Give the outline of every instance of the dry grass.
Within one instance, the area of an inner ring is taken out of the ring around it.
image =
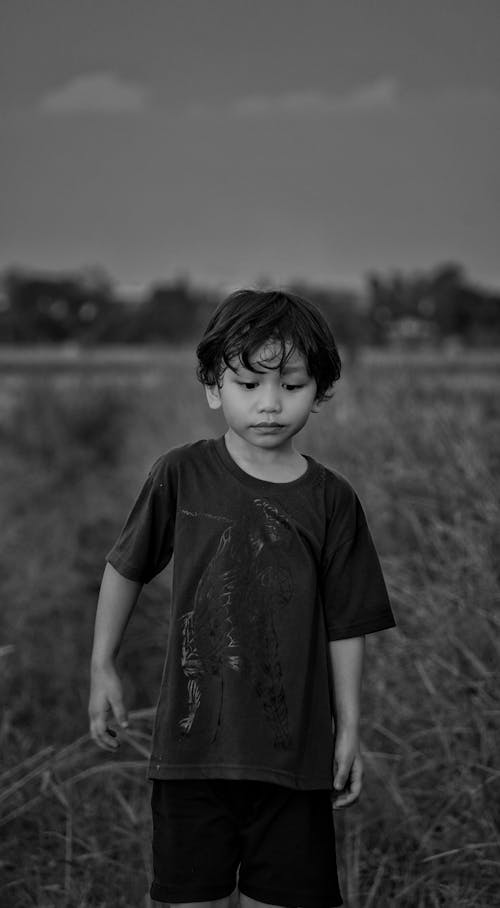
[[[500,385],[492,366],[418,362],[391,364],[368,359],[346,369],[333,401],[306,428],[300,446],[349,477],[363,500],[381,556],[399,628],[369,638],[363,725],[366,779],[360,804],[336,816],[340,869],[347,908],[430,907],[490,908],[497,903],[500,865],[500,770],[497,759],[500,719],[498,680],[500,615],[498,610]],[[4,514],[2,527],[0,684],[4,708],[0,726],[0,905],[47,908],[146,906],[150,867],[149,785],[145,777],[152,713],[160,680],[168,610],[168,572],[148,587],[129,626],[120,659],[132,720],[117,757],[98,751],[87,737],[88,661],[96,597],[104,555],[148,466],[164,448],[219,431],[187,366],[178,359],[115,381],[111,370],[98,379],[90,372],[32,375],[13,382],[0,436]]]

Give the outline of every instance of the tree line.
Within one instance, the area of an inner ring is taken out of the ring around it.
[[[25,345],[73,343],[77,345],[187,343],[200,336],[219,298],[214,291],[195,288],[186,278],[154,283],[133,302],[122,297],[107,274],[100,267],[72,273],[50,273],[12,267],[0,275],[0,343]],[[397,271],[386,274],[372,273],[367,276],[364,289],[361,293],[302,282],[287,285],[290,290],[307,296],[321,308],[331,325],[338,343],[354,351],[360,345],[439,345],[451,337],[465,346],[500,346],[500,293],[471,283],[462,267],[455,263],[444,263],[428,271],[407,274]]]

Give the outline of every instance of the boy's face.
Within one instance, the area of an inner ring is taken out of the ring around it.
[[[293,438],[305,424],[311,412],[318,409],[316,398],[317,387],[315,379],[308,373],[306,359],[296,350],[285,364],[282,370],[278,369],[281,356],[281,345],[270,340],[258,350],[251,359],[252,371],[246,369],[238,358],[231,362],[231,368],[226,369],[219,386],[206,387],[207,400],[212,409],[222,408],[228,427],[247,443],[260,448],[272,449],[287,448]]]

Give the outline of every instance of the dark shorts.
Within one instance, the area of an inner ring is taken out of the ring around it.
[[[325,790],[299,791],[266,782],[226,780],[153,780],[151,803],[153,819],[153,859],[154,879],[149,892],[154,900],[174,903],[216,900],[229,896],[238,885],[240,892],[255,900],[288,908],[328,908],[342,904],[337,875],[334,828],[330,792]]]

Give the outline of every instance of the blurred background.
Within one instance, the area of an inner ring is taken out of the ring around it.
[[[368,638],[363,727],[366,779],[360,804],[336,816],[340,872],[346,907],[492,908],[498,898],[500,831],[498,656],[499,652],[500,283],[499,234],[500,87],[498,3],[486,0],[395,2],[192,0],[85,0],[2,0],[0,40],[0,401],[1,583],[0,647],[0,905],[5,906],[145,906],[151,874],[149,790],[145,768],[168,631],[171,568],[145,588],[118,657],[132,719],[117,756],[98,751],[87,735],[89,663],[95,608],[104,559],[152,462],[167,448],[224,431],[219,416],[207,410],[195,373],[194,348],[218,300],[238,286],[281,287],[309,296],[324,310],[338,342],[344,367],[333,399],[299,436],[299,447],[348,477],[362,499],[377,544],[398,624],[395,630]]]

